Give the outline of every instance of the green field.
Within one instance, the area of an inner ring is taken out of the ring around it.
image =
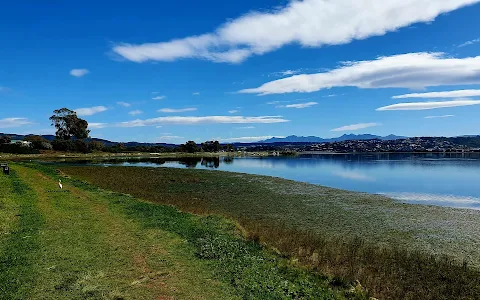
[[[220,217],[195,215],[181,212],[170,206],[141,201],[129,195],[98,188],[74,179],[69,179],[57,174],[53,169],[33,164],[12,164],[10,176],[0,175],[0,299],[253,299],[367,299],[366,292],[359,285],[298,267],[297,263],[244,238],[241,229],[234,223]],[[58,185],[59,177],[64,185],[62,190]]]
[[[480,215],[479,211],[401,204],[384,197],[345,191],[269,177],[215,171],[161,168],[105,167],[60,167],[63,172],[107,189],[129,194],[152,202],[173,205],[185,211],[203,215],[210,214],[222,215],[239,223],[244,230],[246,237],[264,244],[314,270],[350,280],[359,280],[378,298],[407,299],[475,299],[480,293]]]

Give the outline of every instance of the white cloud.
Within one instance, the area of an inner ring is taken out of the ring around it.
[[[289,120],[284,119],[280,116],[262,116],[256,117],[234,116],[214,116],[192,117],[171,116],[169,117],[161,117],[143,120],[139,119],[115,124],[118,127],[129,127],[152,126],[169,124],[178,125],[188,125],[211,124],[255,124],[278,123],[289,122]]]
[[[195,92],[191,94],[195,96],[196,95],[200,95],[200,92]]]
[[[322,0],[306,0],[302,1],[290,1],[285,7],[272,9],[266,12],[251,12],[220,25],[214,32],[157,43],[135,44],[122,43],[114,46],[113,51],[124,58],[138,63],[151,60],[158,61],[173,61],[178,59],[193,58],[202,59],[218,62],[238,63],[253,55],[260,55],[280,48],[289,44],[295,43],[305,47],[320,47],[324,45],[334,45],[345,44],[355,40],[361,40],[374,36],[380,36],[418,22],[431,22],[440,14],[452,11],[467,5],[478,3],[480,0],[405,0],[401,1],[389,0],[338,0],[334,1]]]
[[[456,116],[454,115],[441,115],[437,116],[426,116],[425,119],[429,119],[440,118],[448,118]]]
[[[466,42],[458,46],[459,48],[462,47],[463,47],[477,43],[479,43],[480,42],[480,38],[476,38],[478,39],[474,39]]]
[[[104,106],[96,106],[94,107],[84,108],[80,108],[74,109],[78,116],[88,116],[108,110],[108,108]]]
[[[268,75],[269,77],[272,76],[276,76],[281,77],[290,76],[301,73],[303,71],[300,69],[298,70],[286,70],[278,72],[274,72]]]
[[[336,69],[321,73],[307,75],[303,74],[268,82],[257,88],[240,90],[239,93],[252,93],[261,95],[300,92],[313,92],[334,87],[356,87],[364,89],[375,88],[403,88],[420,89],[432,86],[469,84],[480,84],[480,56],[464,58],[450,58],[441,53],[410,53],[405,54],[383,57],[368,61],[346,62]]]
[[[362,129],[370,128],[371,127],[379,126],[382,124],[376,123],[360,123],[358,124],[348,125],[333,129],[331,131],[335,132],[344,131],[354,131]]]
[[[107,127],[109,125],[106,123],[89,123],[88,126],[89,128],[94,129],[99,129]]]
[[[134,110],[127,113],[133,116],[138,115],[143,113],[143,111],[139,110]]]
[[[269,139],[275,137],[280,138],[284,138],[284,136],[256,136],[252,137],[247,137],[227,138],[221,138],[217,139],[221,142],[223,142],[227,143],[234,142],[245,143],[256,142]]]
[[[11,128],[20,127],[26,125],[33,124],[26,118],[3,118],[5,119],[0,119],[0,128]]]
[[[296,104],[282,105],[276,107],[283,108],[292,108],[301,109],[308,108],[310,107],[319,104],[316,102],[309,102],[305,103],[300,103]]]
[[[236,129],[255,129],[255,127],[253,126],[245,126],[241,127],[236,127]]]
[[[81,77],[89,73],[89,70],[85,69],[73,69],[70,71],[70,75],[74,76],[75,77]]]
[[[452,91],[437,92],[421,93],[414,93],[395,96],[391,97],[394,99],[417,98],[456,98],[471,97],[480,96],[480,90],[456,90]]]
[[[132,105],[130,103],[124,102],[118,102],[115,104],[125,107],[129,107]]]
[[[163,135],[165,136],[160,136],[156,138],[156,142],[170,141],[173,140],[184,139],[184,137],[179,136],[167,135]]]
[[[228,113],[232,114],[237,113],[240,111],[238,110],[229,110]]]
[[[157,97],[153,97],[152,100],[162,100],[166,98],[166,96],[155,96]]]
[[[165,108],[157,110],[157,112],[170,113],[175,113],[184,112],[195,111],[198,109],[196,108],[190,108],[176,109],[168,108]]]
[[[426,110],[442,108],[453,107],[465,106],[476,105],[480,105],[480,100],[470,100],[466,99],[464,100],[461,99],[457,100],[450,101],[432,102],[420,102],[404,103],[400,103],[378,108],[376,109],[377,111],[400,110]]]

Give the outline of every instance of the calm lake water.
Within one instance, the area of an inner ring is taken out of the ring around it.
[[[480,154],[389,154],[357,155],[353,154],[343,155],[334,154],[310,155],[304,155],[297,157],[284,157],[212,158],[154,159],[93,162],[84,162],[90,164],[133,166],[188,168],[209,169],[273,176],[348,190],[372,193],[383,194],[402,202],[417,204],[436,205],[461,208],[480,209]]]

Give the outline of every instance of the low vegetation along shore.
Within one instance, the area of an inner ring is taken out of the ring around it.
[[[344,191],[270,177],[214,171],[159,168],[45,166],[36,164],[18,163],[12,166],[12,175],[0,177],[0,242],[1,263],[0,293],[8,299],[39,298],[95,298],[116,299],[164,297],[210,299],[247,298],[273,299],[290,298],[331,299],[367,299],[372,296],[381,299],[478,299],[480,294],[480,213],[475,211],[401,204],[384,197]],[[58,192],[57,179],[65,182],[64,192]],[[172,205],[186,212],[179,212]]]

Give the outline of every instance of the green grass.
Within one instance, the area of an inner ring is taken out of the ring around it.
[[[43,219],[36,205],[36,197],[32,190],[19,179],[15,171],[12,171],[8,179],[3,177],[0,181],[2,193],[2,201],[0,204],[0,223],[3,229],[1,240],[3,245],[0,251],[0,299],[23,299],[28,298],[37,276],[36,271],[33,265],[39,252],[39,233],[43,224]]]
[[[65,185],[65,189],[61,192],[56,181],[34,170],[18,166],[12,166],[12,175],[3,177],[0,182],[2,191],[8,190],[4,195],[9,202],[17,203],[19,218],[15,225],[10,227],[12,231],[6,247],[2,247],[0,271],[0,299],[154,299],[158,298],[167,299],[173,298],[188,299],[236,299],[232,288],[215,279],[207,264],[196,258],[191,247],[185,244],[183,239],[177,234],[157,229],[147,229],[137,222],[128,218],[114,206],[110,206],[112,193],[101,191],[84,191]],[[7,222],[1,214],[0,224]]]
[[[320,274],[328,274],[337,278],[344,278],[343,283],[358,280],[375,296],[384,299],[478,299],[480,294],[480,215],[478,211],[400,204],[381,196],[350,192],[275,178],[225,172],[160,168],[96,167],[59,167],[66,173],[104,188],[128,194],[157,203],[173,205],[185,211],[201,214],[212,214],[222,215],[239,223],[250,240],[261,243]]]
[[[13,164],[11,176],[0,178],[1,201],[10,203],[9,209],[0,210],[0,223],[5,230],[15,229],[31,236],[27,239],[12,235],[6,247],[0,248],[2,267],[0,274],[2,287],[0,299],[238,299],[367,299],[367,293],[359,286],[300,268],[293,262],[263,248],[260,244],[244,239],[236,225],[222,217],[208,216],[203,217],[181,212],[173,207],[140,201],[131,196],[98,188],[80,181],[59,177],[53,169],[32,164]],[[8,225],[7,215],[15,214],[17,210],[23,211],[19,220],[13,227]],[[58,178],[62,178],[64,189],[60,190],[57,185]]]

